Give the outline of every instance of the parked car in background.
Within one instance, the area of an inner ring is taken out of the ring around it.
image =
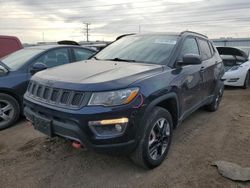
[[[250,67],[249,52],[249,48],[243,47],[244,48],[232,47],[217,47],[217,49],[223,60],[224,66],[226,71],[223,77],[224,83],[225,85],[230,86],[240,86],[244,88],[248,88],[250,84]]]
[[[12,125],[19,117],[20,113],[22,113],[22,107],[23,95],[25,92],[28,85],[29,79],[37,72],[45,69],[50,68],[61,65],[83,60],[87,59],[95,53],[97,52],[94,50],[78,46],[68,45],[49,45],[45,46],[40,46],[25,48],[15,52],[1,59],[0,60],[0,129],[6,128]],[[70,68],[67,72],[71,72]]]
[[[17,37],[11,36],[4,36],[0,35],[0,58],[1,58],[9,54],[18,50],[22,49],[23,47],[20,41]]]
[[[169,149],[173,133],[173,128],[178,126],[186,117],[199,108],[205,106],[208,111],[217,111],[223,94],[223,83],[221,79],[224,73],[223,63],[217,51],[209,39],[203,35],[191,32],[181,32],[183,33],[141,34],[121,37],[98,53],[90,60],[62,66],[52,69],[40,72],[32,77],[27,91],[24,97],[24,114],[33,124],[35,129],[49,136],[58,136],[72,140],[76,147],[83,146],[103,152],[121,152],[129,154],[135,163],[147,168],[153,168],[161,164],[165,158]]]
[[[108,45],[110,44],[107,43],[104,43],[100,44],[88,44],[90,45],[85,44],[80,46],[87,47],[93,49],[97,51],[99,51],[103,49]]]

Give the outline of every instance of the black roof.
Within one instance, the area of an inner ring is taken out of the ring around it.
[[[184,31],[180,32],[158,32],[142,33],[130,33],[121,35],[116,38],[116,40],[117,40],[126,36],[135,35],[173,35],[180,36],[186,34],[188,34],[198,36],[205,38],[209,38],[207,36],[196,32],[190,31]]]

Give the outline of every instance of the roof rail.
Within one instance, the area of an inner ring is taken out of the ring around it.
[[[198,35],[202,36],[206,38],[209,38],[207,36],[199,33],[198,32],[190,31],[186,30],[188,31],[184,31],[180,33],[181,35],[185,33],[197,34]]]
[[[118,39],[122,38],[126,36],[135,35],[137,33],[131,33],[127,34],[124,34],[117,37],[116,40],[120,40]]]

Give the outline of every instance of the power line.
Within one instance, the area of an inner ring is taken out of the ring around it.
[[[67,4],[67,3],[72,5],[75,1],[75,3],[79,3],[79,0],[63,1],[59,0],[61,1],[50,1],[49,4]],[[121,3],[113,4],[114,3],[110,4],[106,4],[107,6],[110,5],[118,5],[123,4],[134,3],[138,3],[153,2],[149,0],[136,2],[132,0],[130,1],[129,1]],[[40,5],[47,4],[43,2],[41,3],[42,2],[32,1],[34,2],[29,2],[29,4],[34,5],[32,4],[36,5]],[[20,4],[20,1],[8,1],[8,4],[16,4],[16,3]],[[94,1],[92,0],[92,2],[96,2]],[[163,1],[165,0],[161,0],[159,1]],[[97,5],[92,5],[95,6]]]
[[[137,4],[139,4],[152,3],[152,0],[146,0],[144,1],[134,2],[132,1],[128,2],[108,4],[96,5],[81,6],[77,5],[78,6],[72,6],[72,3],[73,2],[69,1],[71,4],[70,6],[68,5],[65,7],[60,6],[61,9],[78,9],[83,10],[81,9],[97,8],[110,7],[120,5]],[[172,6],[181,5],[180,3],[167,2],[169,6]],[[57,10],[60,8],[53,8],[41,7],[46,9],[46,11],[51,10]],[[24,6],[29,7],[29,5],[33,5],[32,2],[28,2],[30,3],[26,5],[24,4],[18,4]],[[156,3],[154,2],[167,3],[162,0],[154,0],[153,2]],[[36,12],[39,11],[45,11],[43,10],[36,10]],[[7,5],[8,7],[9,3],[9,1]],[[40,4],[38,5],[42,5],[44,4]],[[50,2],[49,5],[51,4]],[[47,3],[46,5],[48,5]],[[79,1],[78,2],[79,4]]]
[[[29,20],[44,19],[63,20],[72,19],[70,20],[77,19],[88,19],[92,21],[97,20],[104,20],[105,18],[109,18],[109,16],[115,17],[114,16],[114,12],[111,13],[113,14],[105,14],[104,18],[103,15],[101,18],[93,16],[73,16],[68,18],[62,19],[64,18],[52,18],[46,17],[48,18],[42,17],[38,18],[20,17],[20,15],[17,17],[10,17],[7,19],[25,19]],[[132,13],[119,13],[119,16],[126,15],[126,19],[128,17],[135,17],[135,15],[140,16],[150,16],[150,18],[154,18],[154,16],[159,15],[176,15],[176,12],[163,12],[147,11],[146,14],[151,13],[155,15],[151,16],[153,15],[145,15],[145,13],[133,13],[133,15],[130,14]],[[190,11],[191,10],[185,11],[180,11],[182,12],[178,13],[178,16],[183,15],[190,13],[194,13],[198,14],[199,12],[199,16],[204,15],[209,12],[209,14],[211,10],[209,8],[208,10]],[[243,9],[249,9],[250,7],[250,6],[246,6],[248,7],[242,7],[235,10],[235,9],[232,11],[239,11]],[[217,9],[219,8],[212,10],[215,12],[221,12],[221,9]],[[140,7],[143,8],[149,8],[148,6],[146,7]],[[155,6],[151,6],[151,8],[153,7]],[[160,6],[156,6],[154,7],[158,7]],[[228,10],[231,11],[233,10]],[[16,14],[11,14],[14,15]],[[17,13],[16,15],[18,15]],[[117,19],[116,17],[115,19]]]
[[[112,6],[116,5],[129,4],[127,3],[122,3],[118,4],[114,4],[104,5],[86,6],[82,7],[77,6],[77,7],[68,6],[65,8],[59,7],[61,8],[55,8],[51,9],[46,8],[45,10],[36,10],[35,13],[40,12],[46,12],[46,14],[51,10],[57,10],[55,11],[62,9],[68,9],[72,10],[77,9],[81,10],[88,9],[91,7],[97,8],[98,7]],[[249,7],[249,4],[245,3],[236,3],[231,5],[235,5],[230,9],[235,9],[240,7],[240,9],[244,9],[247,7]],[[150,6],[145,6],[137,7],[139,6],[133,7],[129,7],[129,9],[136,9],[151,8],[155,7],[156,9],[157,7],[162,8],[163,6],[163,5],[148,5]],[[185,9],[186,9],[186,6],[182,4],[176,3],[170,3],[167,5],[165,5],[166,7],[169,6],[178,6],[178,10],[180,10],[181,7]],[[212,6],[209,11],[220,11],[221,9],[223,10],[226,8],[222,7],[223,8],[216,6]],[[11,15],[31,15],[28,13],[11,13]],[[201,4],[197,3],[194,5],[192,5],[192,9],[194,6],[198,6]],[[134,3],[150,2],[148,1],[141,1],[140,2],[136,2]],[[161,2],[162,2],[162,0],[158,1]],[[5,11],[1,11],[2,13]],[[112,11],[111,13],[113,13]],[[9,11],[8,12],[9,14]]]
[[[34,13],[30,11],[30,13],[22,13],[5,11],[9,14],[7,15],[16,15],[20,16],[21,15],[26,16],[24,15],[30,16],[30,15],[35,13],[36,14],[40,14],[44,13],[49,14],[54,14],[59,12],[55,12],[55,11],[67,9],[74,10],[74,8],[68,7],[66,8],[62,8],[52,9],[54,10],[50,9],[38,10],[34,12]],[[143,6],[129,7],[129,10],[138,10],[150,8],[152,11],[152,8],[161,8],[164,6],[160,5],[149,5],[147,6]],[[85,9],[87,7],[80,7],[78,6],[79,11],[81,11]],[[113,11],[109,12],[111,11],[108,12],[112,15],[115,11]],[[117,10],[117,13],[121,14],[120,10]],[[95,12],[102,11],[104,10],[95,10]],[[2,13],[6,14],[3,9],[1,12]],[[171,5],[168,5],[165,7],[169,6]],[[178,8],[178,9],[179,10],[181,7]],[[183,7],[181,8],[186,8],[184,7]],[[93,12],[92,9],[91,12]],[[29,11],[28,9],[27,11]],[[86,14],[88,14],[87,12]]]
[[[157,22],[159,23],[154,23],[140,23],[140,25],[151,25],[151,24],[155,25],[164,24],[162,23],[169,24],[190,24],[194,23],[199,24],[207,24],[208,22],[212,22],[217,23],[221,21],[237,22],[244,21],[248,21],[250,18],[250,17],[238,17],[230,18],[230,17],[218,19],[214,20],[215,19],[209,19],[195,20],[191,20],[175,21],[170,20],[168,21],[158,22],[163,20],[164,19],[159,19],[162,17],[160,16],[156,16],[158,17],[151,17],[151,22]],[[125,23],[121,22],[122,23],[117,22],[117,24],[122,25],[128,26],[129,25]],[[61,28],[55,28],[47,27],[44,29],[63,29]],[[74,27],[75,28],[62,28],[64,29],[68,29],[72,30],[73,29],[78,29]],[[138,24],[129,24],[130,25],[137,25],[138,27]],[[100,20],[103,21],[105,20]],[[113,20],[108,20],[111,21]],[[6,28],[1,28],[4,29]]]
[[[153,25],[171,24],[201,24],[205,25],[210,22],[220,23],[222,21],[229,21],[231,22],[244,20],[245,21],[246,19],[250,19],[250,17],[246,17],[244,18],[241,17],[237,18],[228,18],[213,20],[215,19],[205,20],[201,20],[183,21],[165,21],[156,23],[152,23],[140,24],[140,26]],[[61,30],[63,29],[72,30],[81,29],[76,27],[72,28],[54,27],[8,27],[3,27],[5,28],[0,28],[0,30],[29,30],[33,29],[38,30]],[[138,28],[138,24],[129,24],[123,23],[121,24],[127,27],[128,26],[137,26]],[[89,32],[89,27],[90,23],[84,23],[86,27],[85,30],[85,32],[87,28],[86,24],[88,24],[88,34]],[[245,25],[242,27],[250,27],[249,25]],[[119,25],[121,25],[120,23]]]

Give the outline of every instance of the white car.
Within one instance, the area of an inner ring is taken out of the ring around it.
[[[217,47],[217,49],[223,61],[225,69],[225,73],[222,79],[224,80],[224,84],[228,86],[241,86],[244,88],[248,88],[250,84],[250,58],[249,54],[250,48],[232,47]]]

